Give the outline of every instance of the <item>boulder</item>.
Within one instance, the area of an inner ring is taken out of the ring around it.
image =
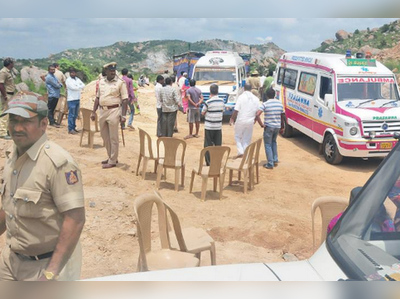
[[[349,38],[349,33],[344,30],[339,30],[335,35],[338,41],[342,41]]]
[[[24,82],[31,80],[34,84],[36,89],[39,89],[40,86],[45,84],[44,83],[44,82],[40,77],[47,74],[47,71],[42,69],[40,69],[35,66],[30,66],[32,67],[25,67],[21,69],[21,80]]]
[[[375,38],[375,36],[374,35],[370,35],[368,38],[368,40],[374,40]]]
[[[329,46],[333,44],[334,42],[334,40],[332,39],[328,39],[326,40],[320,44],[322,45],[320,46]]]
[[[371,52],[372,55],[376,55],[380,53],[381,51],[381,50],[374,48],[373,48],[368,45],[366,45],[362,47],[359,50],[359,52],[364,52],[362,53]]]
[[[30,91],[28,85],[24,82],[20,82],[22,83],[16,84],[16,89],[18,92],[23,91]]]

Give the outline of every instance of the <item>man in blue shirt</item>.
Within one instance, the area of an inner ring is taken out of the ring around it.
[[[58,128],[61,127],[55,122],[54,117],[54,112],[60,97],[60,91],[63,85],[61,84],[55,76],[55,68],[52,64],[48,68],[48,73],[45,79],[46,86],[48,93],[48,118],[51,126]]]
[[[267,169],[272,169],[278,165],[277,138],[279,132],[283,133],[282,132],[284,126],[283,122],[284,116],[284,110],[281,101],[274,99],[275,95],[275,91],[271,88],[267,90],[267,96],[268,100],[262,104],[257,113],[256,118],[260,126],[264,128],[264,140],[265,150],[268,162],[268,163],[263,166]],[[261,122],[260,116],[264,111],[264,123]]]

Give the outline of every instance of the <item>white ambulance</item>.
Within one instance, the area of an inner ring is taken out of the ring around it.
[[[275,81],[276,98],[281,100],[284,106],[286,116],[283,137],[291,137],[294,128],[311,137],[322,145],[321,149],[327,162],[331,164],[339,164],[344,156],[365,158],[386,156],[394,146],[396,141],[393,137],[394,132],[400,132],[400,105],[399,92],[395,75],[387,68],[376,60],[368,58],[353,58],[349,52],[345,55],[316,53],[310,52],[299,52],[297,53],[287,53],[281,56],[277,66]],[[357,57],[362,57],[362,53],[357,53]]]
[[[219,87],[219,97],[224,99],[225,107],[224,115],[231,115],[233,112],[239,91],[239,90],[243,88],[242,83],[246,78],[245,63],[237,52],[227,51],[208,51],[205,56],[201,57],[196,64],[194,70],[192,78],[196,80],[196,86],[200,89],[205,101],[210,97],[210,86],[216,83]]]

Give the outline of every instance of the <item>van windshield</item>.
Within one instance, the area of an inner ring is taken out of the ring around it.
[[[327,245],[338,264],[349,278],[360,280],[400,280],[400,166],[400,145],[398,143],[362,189],[357,191],[349,206],[337,221],[327,238]]]
[[[236,83],[236,68],[204,68],[196,67],[194,75],[194,79],[197,81],[197,85],[209,85],[214,83],[217,84],[232,85]]]
[[[375,101],[373,100],[392,101],[396,102],[399,101],[399,96],[396,85],[394,77],[345,77],[343,78],[338,78],[338,98],[339,102],[341,101],[368,100]],[[395,103],[394,107],[395,106],[400,103]]]

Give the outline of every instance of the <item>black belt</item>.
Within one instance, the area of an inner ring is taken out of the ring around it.
[[[5,92],[9,95],[14,95],[14,92]]]
[[[28,256],[24,255],[14,252],[17,256],[23,258],[31,260],[36,260],[36,261],[44,259],[51,257],[52,257],[52,256],[54,252],[50,252],[35,256]]]

